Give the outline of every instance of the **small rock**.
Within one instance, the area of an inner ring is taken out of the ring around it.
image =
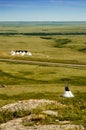
[[[60,124],[70,124],[70,121],[59,121]]]
[[[4,88],[8,87],[4,84],[2,84],[1,86],[0,84],[0,88]]]
[[[58,116],[58,112],[56,112],[51,110],[48,110],[41,112],[48,115],[51,115]]]

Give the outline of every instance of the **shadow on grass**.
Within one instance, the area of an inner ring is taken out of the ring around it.
[[[1,81],[0,79],[0,84],[12,85],[16,85],[25,84],[23,85],[30,84],[51,84],[64,83],[68,82],[73,85],[78,86],[78,85],[81,86],[85,86],[86,84],[86,77],[84,76],[73,76],[67,77],[69,76],[63,77],[62,76],[59,78],[51,78],[47,79],[47,77],[46,79],[47,75],[55,74],[50,72],[49,72],[44,75],[42,74],[44,74],[42,71],[41,75],[45,78],[43,79],[38,79],[38,77],[35,77],[34,79],[34,73],[29,71],[27,72],[21,72],[21,71],[16,74],[15,75],[7,72],[5,72],[1,70],[0,71],[0,77]],[[29,75],[29,77],[25,77],[25,76]]]
[[[61,95],[57,92],[49,92],[39,93],[33,92],[27,93],[23,93],[16,95],[8,96],[10,95],[4,94],[0,94],[0,100],[10,100],[8,99],[17,101],[19,100],[23,100],[34,99],[47,99],[59,101],[63,104],[65,103],[66,105],[71,104],[77,105],[74,103],[76,102],[77,103],[81,103],[79,102],[83,103],[81,104],[86,103],[85,101],[86,97],[86,92],[82,92],[78,91],[74,94],[76,96],[73,98],[65,98],[61,97]]]

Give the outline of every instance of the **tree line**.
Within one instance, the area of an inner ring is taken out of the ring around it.
[[[11,32],[0,32],[0,35],[8,36],[13,35],[20,35],[33,36],[42,36],[55,35],[86,35],[86,32],[33,32],[25,33]]]

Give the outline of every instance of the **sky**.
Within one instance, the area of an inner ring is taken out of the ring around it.
[[[0,0],[0,21],[86,21],[86,0]]]

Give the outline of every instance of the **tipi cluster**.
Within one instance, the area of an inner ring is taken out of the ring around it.
[[[19,55],[23,56],[26,55],[31,56],[32,55],[31,52],[30,52],[26,50],[16,50],[14,51],[15,50],[11,51],[11,55],[15,56],[13,55]]]

